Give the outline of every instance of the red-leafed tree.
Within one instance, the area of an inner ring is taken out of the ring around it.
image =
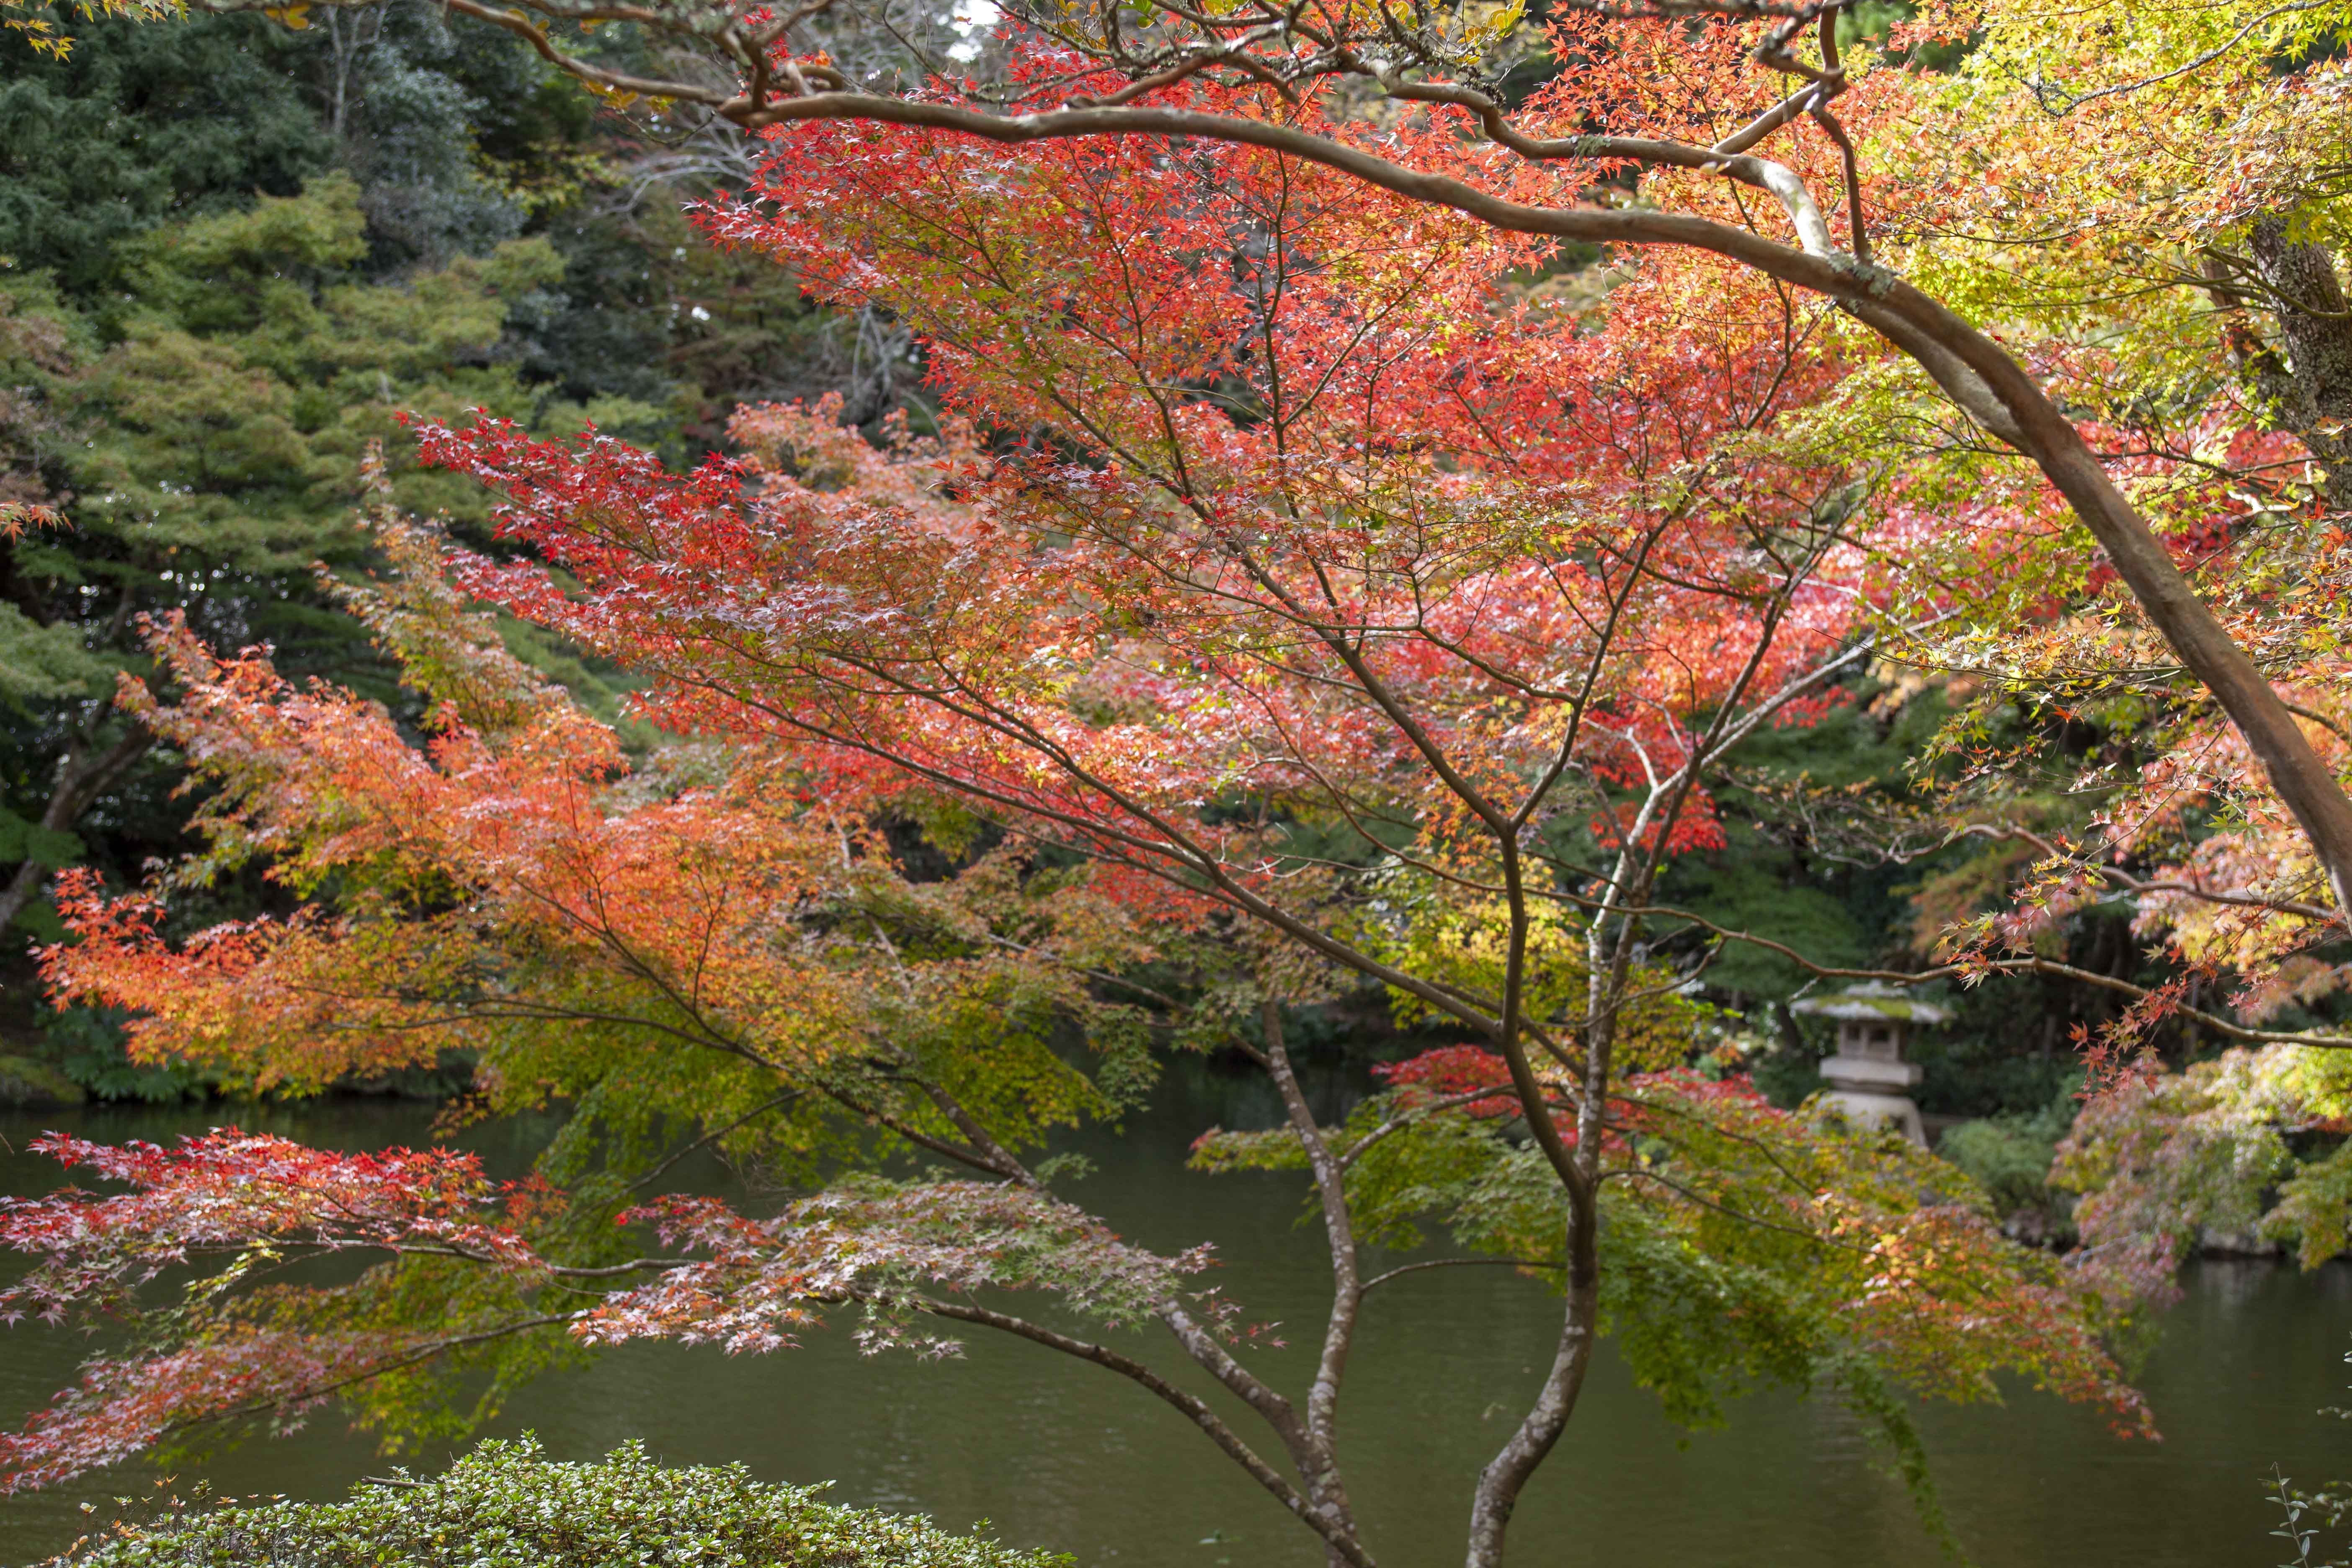
[[[427,454],[503,491],[506,535],[562,572],[453,556],[457,582],[642,673],[647,713],[690,742],[632,769],[610,735],[509,660],[389,519],[407,575],[353,597],[435,705],[426,747],[346,693],[288,689],[255,657],[225,661],[162,627],[182,697],[130,696],[218,789],[199,816],[213,849],[141,894],[70,889],[71,943],[47,959],[61,993],[140,1011],[132,1046],[296,1089],[461,1042],[479,1051],[487,1109],[574,1105],[538,1184],[500,1190],[438,1156],[353,1161],[226,1133],[169,1150],[47,1146],[132,1188],[10,1205],[0,1235],[42,1261],[6,1302],[54,1317],[139,1307],[139,1285],[167,1267],[216,1261],[227,1277],[110,1358],[0,1451],[20,1480],[52,1479],[198,1421],[350,1397],[375,1420],[428,1422],[444,1376],[488,1363],[505,1384],[562,1352],[650,1335],[766,1351],[830,1309],[859,1309],[869,1345],[943,1350],[956,1323],[1018,1335],[1111,1370],[1179,1409],[1346,1563],[1375,1562],[1350,1505],[1339,1410],[1363,1298],[1440,1260],[1500,1262],[1560,1290],[1561,1330],[1540,1390],[1465,1492],[1467,1561],[1496,1563],[1519,1493],[1567,1426],[1603,1324],[1681,1420],[1760,1380],[1832,1391],[1874,1418],[1919,1474],[1902,1396],[1984,1397],[2005,1369],[2146,1425],[2098,1339],[2105,1307],[2053,1261],[2003,1241],[1964,1178],[1899,1139],[1770,1110],[1689,985],[1706,953],[1651,896],[1674,856],[1717,840],[1711,786],[1747,736],[1815,714],[1872,644],[1866,610],[1885,592],[1864,502],[1876,480],[1805,407],[1843,368],[1814,305],[1734,268],[1546,285],[1538,245],[1448,223],[1279,148],[1081,140],[1010,153],[965,138],[830,130],[785,142],[757,192],[706,216],[725,241],[783,252],[831,298],[895,312],[928,342],[941,395],[971,426],[871,447],[817,410],[760,409],[738,421],[746,457],[682,476],[610,439],[549,446],[499,422],[423,433]],[[1211,1256],[1138,1249],[1052,1191],[1051,1127],[1129,1102],[1157,1042],[1231,1047],[1268,1075],[1287,1125],[1203,1136],[1202,1163],[1299,1167],[1312,1179],[1333,1277],[1304,1398],[1282,1394],[1223,1293],[1188,1288]],[[1285,1009],[1362,983],[1467,1042],[1408,1064],[1338,1128],[1317,1123],[1284,1043]],[[173,882],[257,857],[309,903],[293,918],[185,935],[168,921]],[[682,1146],[709,1141],[813,1188],[771,1215],[646,1196]],[[1232,1420],[1122,1347],[1084,1340],[1015,1307],[1027,1289],[1108,1324],[1155,1323],[1248,1412]],[[887,819],[966,851],[1002,836],[956,876],[911,883],[893,869]],[[264,1280],[265,1268],[310,1251],[375,1258],[355,1284]],[[888,1182],[871,1161],[919,1149],[968,1173]],[[1097,1047],[1092,1071],[1048,1047],[1070,1021]],[[1380,1268],[1433,1231],[1458,1251]]]
[[[1831,304],[1853,323],[1857,357],[1902,361],[1933,398],[1916,410],[1960,423],[1963,444],[2011,458],[2088,530],[2148,627],[2235,728],[2259,780],[2307,839],[2340,910],[2352,897],[2352,796],[2242,637],[2211,611],[2159,536],[2160,512],[2073,416],[2078,387],[2042,345],[2005,342],[2011,316],[2052,313],[2078,332],[2148,277],[2087,243],[2111,226],[2126,251],[2178,248],[2155,285],[2201,284],[2232,321],[2226,352],[2332,463],[2336,280],[2316,224],[2294,215],[2332,199],[2326,110],[2235,112],[2247,100],[2329,104],[2334,88],[2310,73],[2336,24],[2326,8],[2213,11],[2205,23],[2134,28],[2096,8],[2054,16],[1980,0],[1920,5],[1875,48],[1856,37],[1874,19],[1858,0],[1559,0],[1549,6],[1250,0],[1227,11],[1160,0],[1131,5],[1012,0],[983,24],[866,0],[817,0],[781,10],[751,0],[684,0],[652,7],[614,0],[450,0],[450,9],[510,31],[620,107],[648,100],[666,128],[683,119],[753,131],[853,121],[880,127],[892,143],[946,132],[1014,149],[1085,139],[1120,139],[1169,154],[1210,142],[1270,151],[1403,203],[1423,225],[1565,240],[1735,272]],[[1936,239],[2035,258],[2060,247],[2082,267],[2026,300]],[[1964,52],[1990,34],[1984,70],[1946,102],[1916,88],[1921,61]],[[657,76],[640,52],[610,53],[582,35],[612,22],[702,66]],[[2211,101],[2175,120],[2172,94],[2147,95],[2227,58]],[[2250,310],[2278,308],[2279,341],[2266,345],[2247,324]],[[216,9],[276,9],[268,0],[210,0]],[[2180,385],[2159,375],[2137,389],[2162,400]],[[2262,260],[2233,248],[2251,218]],[[2291,59],[2297,78],[2282,91],[2263,88]],[[2143,182],[2173,156],[2184,173]]]

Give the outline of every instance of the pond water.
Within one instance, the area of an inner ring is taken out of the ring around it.
[[[1021,1342],[972,1342],[961,1361],[864,1360],[835,1329],[771,1357],[730,1359],[715,1351],[640,1346],[537,1384],[506,1407],[491,1434],[535,1431],[557,1458],[593,1458],[633,1437],[673,1463],[745,1462],[762,1479],[836,1482],[835,1500],[928,1514],[959,1530],[985,1518],[1003,1539],[1068,1552],[1090,1568],[1313,1568],[1322,1561],[1308,1536],[1177,1415],[1113,1375]],[[1961,1541],[1982,1568],[2111,1563],[2142,1568],[2267,1568],[2289,1556],[2262,1489],[2273,1462],[2305,1485],[2352,1473],[2352,1426],[2315,1414],[2345,1399],[2352,1271],[2338,1264],[2310,1277],[2262,1262],[2198,1265],[2141,1375],[2167,1436],[2160,1445],[2116,1439],[2096,1415],[2021,1389],[2003,1406],[1923,1411],[1944,1498]],[[1620,1568],[1887,1568],[1940,1561],[1857,1425],[1834,1406],[1769,1393],[1736,1405],[1725,1429],[1682,1436],[1604,1354],[1566,1437],[1530,1488],[1511,1531],[1513,1563]],[[1541,1287],[1504,1269],[1433,1270],[1384,1288],[1370,1303],[1344,1407],[1353,1489],[1375,1552],[1392,1568],[1458,1563],[1469,1480],[1524,1405],[1552,1342],[1557,1307]],[[1202,1069],[1171,1079],[1150,1114],[1083,1145],[1099,1168],[1076,1192],[1133,1238],[1169,1249],[1213,1237],[1227,1265],[1217,1282],[1255,1318],[1308,1324],[1325,1279],[1318,1234],[1299,1227],[1301,1184],[1284,1176],[1206,1177],[1182,1170],[1183,1148],[1204,1125],[1267,1125],[1273,1110],[1249,1086]],[[56,1167],[19,1152],[43,1126],[103,1138],[167,1138],[225,1119],[347,1149],[425,1141],[429,1107],[344,1100],[295,1109],[0,1112],[0,1192],[46,1192]],[[252,1439],[194,1468],[219,1491],[331,1498],[388,1462],[328,1412],[290,1439]],[[65,1548],[88,1526],[79,1504],[152,1489],[153,1471],[127,1467],[52,1492],[0,1500],[0,1563],[24,1564]],[[89,1341],[26,1326],[0,1335],[0,1421],[12,1426],[68,1380]],[[530,1158],[533,1128],[480,1133],[485,1156],[511,1171]],[[1308,1363],[1304,1346],[1253,1353],[1269,1375]],[[446,1443],[404,1461],[429,1469],[451,1457]],[[1179,1362],[1140,1333],[1127,1347]]]

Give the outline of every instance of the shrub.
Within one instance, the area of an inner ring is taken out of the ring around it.
[[[81,1089],[53,1068],[27,1058],[0,1054],[0,1106],[27,1109],[42,1109],[80,1102],[85,1098]]]
[[[2071,1089],[2041,1110],[2029,1114],[2011,1114],[1962,1123],[1948,1129],[1937,1142],[1937,1152],[1969,1173],[1987,1194],[2010,1234],[2038,1243],[2071,1239],[2071,1203],[2066,1194],[2052,1189],[2048,1180],[2058,1142],[2065,1136],[2076,1110]]]
[[[663,1468],[634,1443],[593,1464],[551,1463],[529,1436],[517,1442],[484,1442],[439,1479],[364,1486],[343,1502],[226,1506],[131,1527],[73,1561],[74,1568],[1066,1568],[1071,1559],[1022,1551],[940,1531],[928,1521],[824,1504],[811,1489],[759,1483],[742,1467]]]

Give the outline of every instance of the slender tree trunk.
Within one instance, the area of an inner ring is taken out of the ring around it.
[[[1465,1558],[1466,1568],[1500,1568],[1506,1532],[1525,1484],[1554,1447],[1574,1410],[1597,1335],[1599,1278],[1596,1214],[1590,1205],[1572,1202],[1567,1238],[1570,1263],[1563,1324],[1554,1358],[1535,1403],[1504,1447],[1481,1472],[1474,1497]]]
[[[1546,1097],[1534,1084],[1518,1038],[1523,1023],[1528,917],[1515,831],[1498,836],[1510,913],[1500,1037],[1536,1142],[1543,1148],[1560,1177],[1568,1211],[1564,1227],[1565,1304],[1561,1334],[1537,1399],[1502,1448],[1481,1472],[1475,1491],[1465,1553],[1466,1568],[1500,1568],[1507,1527],[1525,1485],[1556,1444],[1576,1406],[1598,1331],[1598,1197],[1600,1138],[1610,1066],[1610,1041],[1615,998],[1622,994],[1622,953],[1604,970],[1599,961],[1609,921],[1597,916],[1589,941],[1591,978],[1577,1146],[1567,1150],[1553,1126]]]
[[[38,826],[49,835],[68,832],[100,795],[152,745],[152,735],[136,726],[109,747],[94,752],[94,717],[85,720],[58,765],[56,781]],[[5,932],[31,902],[47,879],[49,868],[35,858],[22,860],[0,892],[0,932]]]
[[[2310,842],[2339,911],[2352,910],[2352,800],[2253,660],[2211,614],[2076,433],[2042,398],[2048,416],[2045,427],[2029,433],[2042,439],[2030,451],[2090,527],[2153,624],[2238,728],[2272,784]]]
[[[1268,999],[1261,1005],[1261,1022],[1267,1068],[1282,1097],[1293,1131],[1306,1152],[1317,1184],[1333,1270],[1333,1299],[1321,1352],[1307,1404],[1307,1426],[1312,1463],[1302,1463],[1302,1478],[1308,1498],[1355,1535],[1352,1510],[1338,1458],[1336,1431],[1338,1402],[1360,1311],[1362,1288],[1342,1168],[1321,1133],[1286,1052],[1279,1004]],[[1336,1546],[1326,1545],[1332,1568],[1341,1568],[1346,1561]]]
[[[1596,962],[1587,1034],[1582,1103],[1579,1109],[1579,1142],[1571,1156],[1580,1180],[1566,1186],[1569,1211],[1564,1229],[1566,1268],[1564,1317],[1553,1361],[1533,1405],[1506,1444],[1482,1471],[1475,1492],[1465,1554],[1465,1568],[1500,1568],[1507,1528],[1524,1487],[1558,1442],[1574,1411],[1598,1335],[1600,1263],[1598,1253],[1598,1156],[1605,1104],[1614,999],[1622,987],[1601,980],[1602,966]],[[1622,964],[1608,965],[1612,977]]]

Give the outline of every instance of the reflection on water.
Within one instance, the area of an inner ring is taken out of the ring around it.
[[[843,1331],[826,1331],[793,1352],[733,1361],[716,1352],[641,1346],[535,1384],[505,1411],[493,1431],[535,1430],[559,1458],[590,1458],[635,1436],[671,1463],[743,1461],[767,1479],[838,1479],[838,1500],[926,1513],[959,1529],[986,1518],[1004,1538],[1124,1568],[1315,1567],[1309,1539],[1176,1414],[1108,1373],[1024,1343],[974,1342],[959,1363],[859,1358]],[[2200,1266],[2142,1376],[2168,1437],[2160,1446],[2116,1440],[2095,1416],[2021,1390],[2005,1409],[1928,1409],[1922,1415],[1955,1526],[1982,1568],[2110,1563],[2141,1568],[2267,1568],[2282,1556],[2259,1486],[2274,1460],[2305,1483],[2352,1473],[2352,1429],[2314,1413],[2342,1399],[2352,1272],[2337,1265],[2313,1278],[2257,1263]],[[1874,1568],[1938,1560],[1854,1424],[1833,1407],[1769,1394],[1735,1406],[1728,1427],[1680,1441],[1618,1363],[1600,1360],[1569,1435],[1530,1489],[1512,1529],[1512,1561],[1519,1564]],[[1410,1276],[1370,1301],[1344,1409],[1354,1492],[1376,1552],[1397,1568],[1458,1562],[1469,1479],[1522,1406],[1549,1351],[1556,1307],[1541,1288],[1506,1270],[1460,1269]],[[1181,1170],[1182,1149],[1203,1125],[1268,1125],[1250,1086],[1199,1071],[1172,1082],[1151,1116],[1084,1144],[1100,1168],[1078,1193],[1138,1240],[1171,1247],[1214,1237],[1227,1265],[1217,1282],[1258,1318],[1309,1324],[1323,1276],[1317,1234],[1299,1227],[1301,1184],[1283,1176],[1203,1177]],[[329,1498],[385,1461],[328,1415],[293,1438],[228,1449],[201,1468],[220,1491]],[[85,1528],[79,1504],[145,1487],[152,1472],[123,1470],[52,1493],[0,1500],[0,1562],[22,1563],[65,1547]],[[236,1111],[238,1122],[346,1149],[425,1141],[428,1109],[343,1101],[289,1112]],[[88,1342],[37,1327],[0,1337],[0,1420],[12,1424],[68,1379]],[[219,1110],[0,1113],[10,1149],[52,1124],[108,1140],[172,1136],[227,1114]],[[0,1152],[0,1190],[27,1194],[54,1184],[54,1166]],[[493,1164],[520,1169],[541,1129],[478,1133]],[[1254,1353],[1270,1375],[1307,1365],[1304,1345]],[[448,1458],[446,1447],[407,1460],[428,1468]],[[1177,1363],[1140,1333],[1131,1346]]]

